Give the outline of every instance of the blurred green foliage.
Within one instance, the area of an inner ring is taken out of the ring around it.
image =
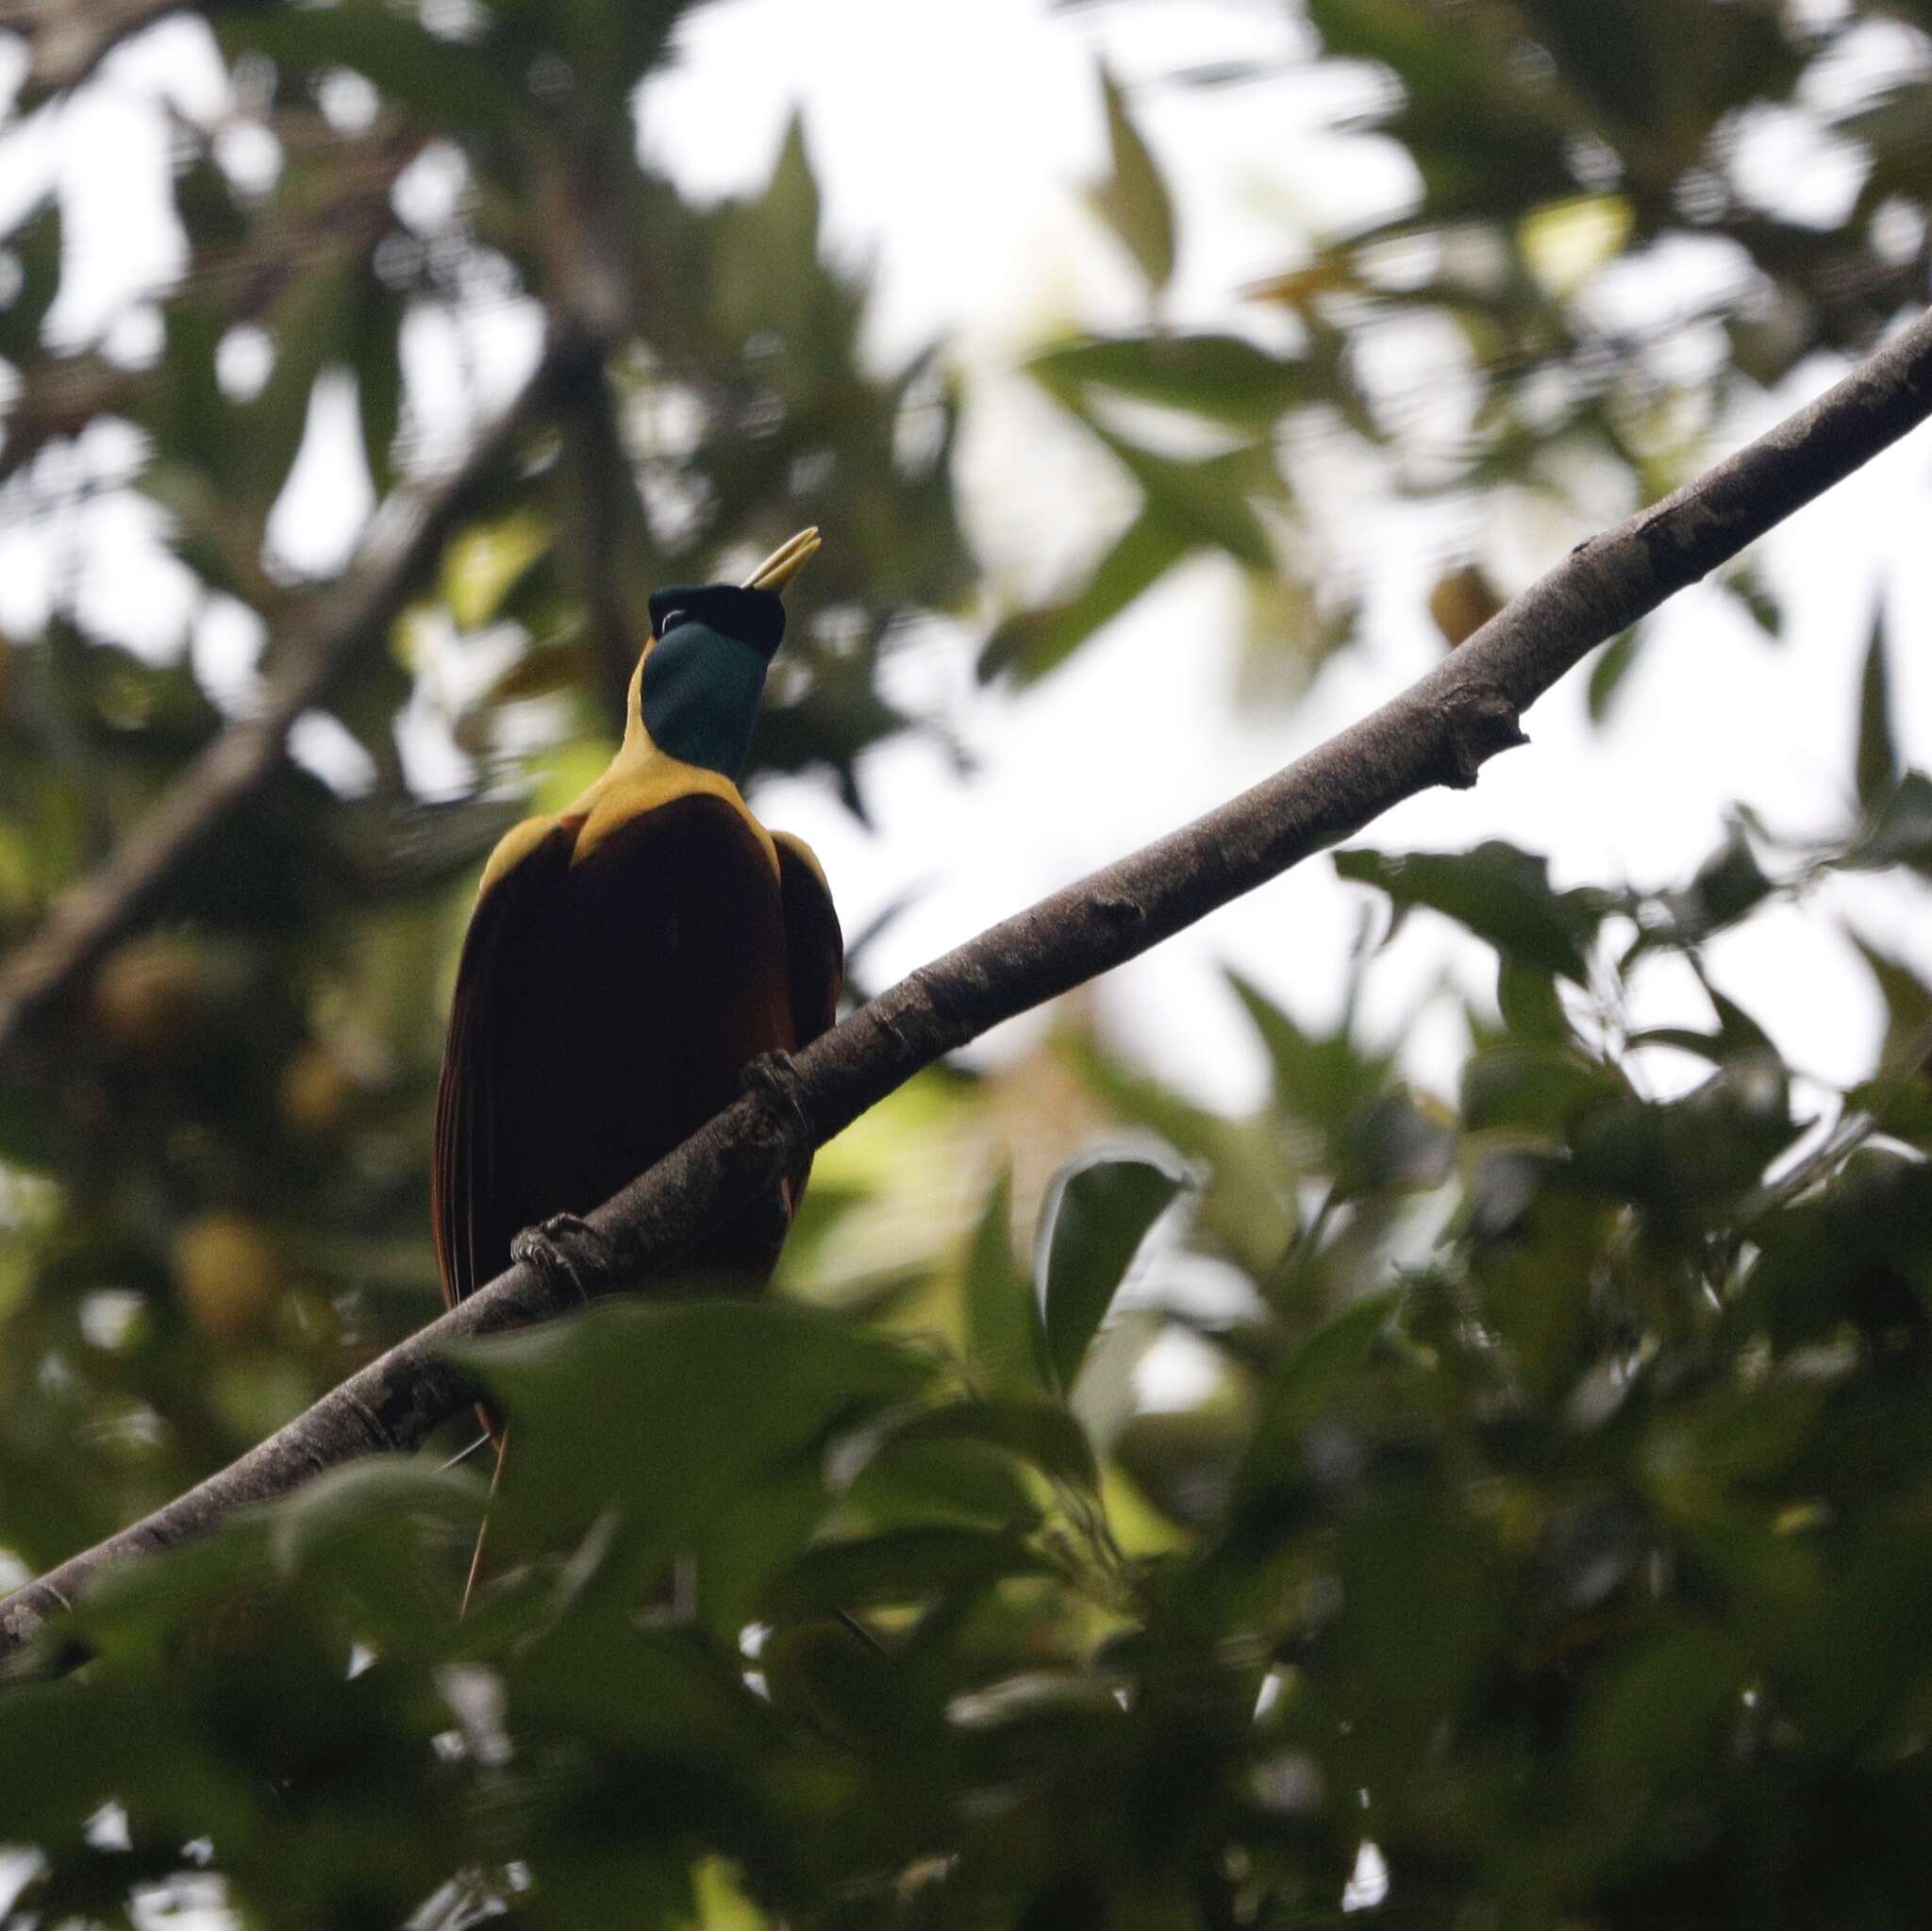
[[[1530,850],[1342,856],[1378,917],[1453,920],[1497,955],[1454,1102],[1408,1087],[1389,1043],[1307,1029],[1253,984],[1236,984],[1274,1083],[1253,1117],[1210,1114],[1071,1024],[1023,1081],[934,1074],[824,1158],[787,1263],[795,1299],[615,1307],[475,1352],[519,1440],[477,1610],[453,1615],[485,1488],[471,1469],[370,1463],[101,1585],[74,1618],[95,1658],[76,1676],[0,1690],[0,1842],[30,1847],[6,1923],[148,1923],[202,1905],[245,1923],[1309,1925],[1360,1906],[1414,1925],[1917,1924],[1928,1822],[1932,1244],[1932,987],[1864,946],[1890,1022],[1879,1065],[1848,1093],[1798,1078],[1704,949],[1839,870],[1932,874],[1932,778],[1902,766],[1882,627],[1860,681],[1852,824],[1794,848],[1748,815],[1677,889],[1557,891]],[[47,342],[64,245],[54,204],[23,217],[0,285],[5,513],[55,544],[90,491],[140,491],[208,610],[252,611],[274,669],[335,588],[275,560],[268,531],[324,377],[346,373],[377,496],[435,473],[403,336],[478,305],[522,303],[596,347],[330,702],[367,774],[335,786],[291,763],[0,1074],[0,1547],[23,1574],[55,1563],[226,1461],[437,1307],[425,1182],[442,998],[481,855],[514,816],[572,793],[605,757],[649,587],[719,573],[809,521],[838,533],[800,587],[755,767],[824,770],[860,809],[859,754],[906,727],[879,676],[908,625],[973,608],[949,467],[958,400],[940,355],[883,372],[860,351],[863,281],[823,258],[810,156],[794,129],[760,193],[703,208],[637,163],[632,97],[684,10],[671,4],[282,5],[208,5],[242,122],[272,135],[277,167],[243,181],[212,125],[177,121],[173,182],[188,256],[151,359]],[[1146,329],[1046,345],[1033,374],[1124,467],[1141,504],[1085,580],[990,627],[987,670],[1043,675],[1186,556],[1219,551],[1251,574],[1257,646],[1308,669],[1350,638],[1349,594],[1315,555],[1299,458],[1308,423],[1355,440],[1408,490],[1557,491],[1579,451],[1650,497],[1678,482],[1729,400],[1815,349],[1858,349],[1924,285],[1929,97],[1877,7],[1307,0],[1308,58],[1373,86],[1362,129],[1408,154],[1418,187],[1401,218],[1312,243],[1266,285],[1257,339],[1171,327],[1162,308],[1186,236],[1131,92],[1102,76],[1110,163],[1091,199],[1148,284]],[[41,634],[0,640],[0,947],[21,940],[220,730],[236,698],[103,632],[67,584]],[[1752,202],[1734,160],[1754,125],[1801,108],[1865,162],[1842,220],[1807,225]],[[1385,329],[1446,321],[1466,352],[1468,434],[1426,444],[1365,373]],[[1603,278],[1690,238],[1736,270],[1706,309],[1653,331],[1619,325]],[[952,1240],[908,1150],[941,1140],[952,1176],[1002,1136],[1063,1155],[1096,1130],[1121,1142],[1042,1181],[1018,1157]],[[1632,1034],[1625,990],[1657,969],[1704,981],[1707,1025]],[[471,764],[445,796],[410,782],[395,727],[428,706]],[[1431,604],[1457,641],[1494,592],[1464,571]],[[133,472],[103,480],[79,457],[109,424],[135,431]],[[461,186],[441,214],[395,189],[425,158]],[[1182,458],[1134,409],[1190,416],[1219,439]],[[1604,654],[1591,703],[1609,705],[1636,637]]]
[[[1746,832],[1681,891],[1558,895],[1523,851],[1343,860],[1401,915],[1456,918],[1495,949],[1503,1023],[1478,1012],[1456,1107],[1411,1090],[1347,1031],[1311,1036],[1250,986],[1241,990],[1280,1085],[1253,1122],[1206,1117],[1074,1033],[1058,1050],[1117,1119],[1170,1151],[1088,1157],[1051,1190],[1032,1267],[1013,1254],[1006,1182],[942,1273],[882,1313],[710,1300],[608,1307],[467,1352],[513,1426],[519,1456],[491,1509],[491,1579],[467,1621],[452,1613],[485,1483],[424,1462],[351,1467],[199,1545],[109,1573],[71,1620],[95,1658],[72,1679],[8,1689],[0,1818],[42,1858],[20,1903],[45,1923],[206,1893],[251,1923],[1307,1923],[1339,1917],[1345,1892],[1401,1923],[1916,1923],[1922,1905],[1932,1663],[1916,1610],[1932,1580],[1932,1188],[1931,990],[1874,960],[1911,1041],[1867,1089],[1794,1102],[1792,1076],[1741,1008],[1713,988],[1706,1029],[1626,1036],[1627,977],[1696,952],[1715,918],[1751,918],[1834,867],[1866,862],[1877,808],[1829,848],[1771,852],[1748,907],[1727,894]],[[1120,1399],[1181,1338],[1202,1391],[1177,1409]],[[1211,1260],[1240,1295],[1211,1321],[1190,1313],[1189,1273]],[[1679,1098],[1649,1096],[1659,1055],[1707,1062]]]
[[[1163,313],[1174,264],[1171,195],[1115,85],[1106,82],[1114,168],[1093,198],[1147,285],[1146,326],[1048,345],[1030,365],[1045,391],[1111,454],[1141,494],[1141,508],[1060,599],[997,625],[982,658],[986,672],[1043,675],[1150,585],[1192,555],[1221,554],[1247,572],[1257,689],[1294,690],[1350,638],[1360,590],[1359,561],[1324,553],[1319,511],[1337,476],[1379,475],[1392,491],[1467,503],[1526,493],[1570,506],[1593,528],[1607,498],[1635,508],[1690,479],[1727,409],[1819,351],[1857,354],[1925,296],[1932,150],[1922,8],[1865,0],[1815,8],[1745,0],[1304,0],[1283,7],[1322,58],[1336,99],[1332,125],[1365,157],[1392,144],[1411,180],[1397,210],[1334,231],[1312,215],[1293,258],[1242,291],[1257,306],[1247,337],[1172,325]],[[1452,561],[1431,610],[1452,644],[1490,613],[1491,592]],[[1641,629],[1600,660],[1591,705],[1601,714],[1639,655]],[[1782,615],[1742,565],[1724,579],[1750,615],[1774,638]],[[1267,84],[1269,72],[1246,63],[1176,76],[1208,90]],[[1177,456],[1171,425],[1149,425],[1146,408],[1191,421],[1209,453]],[[1827,213],[1780,204],[1802,175]]]

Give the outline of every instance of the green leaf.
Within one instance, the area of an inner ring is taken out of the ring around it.
[[[300,73],[340,66],[352,70],[430,125],[475,144],[480,129],[512,135],[528,115],[530,103],[524,85],[525,64],[512,45],[491,45],[490,37],[458,39],[432,33],[413,16],[380,0],[337,0],[333,6],[223,8],[217,36],[230,57],[253,50]]]
[[[1047,350],[1027,365],[1038,380],[1057,393],[1068,395],[1090,383],[1139,400],[1188,411],[1237,428],[1257,431],[1271,427],[1285,410],[1310,398],[1315,391],[1307,370],[1238,337],[1215,334],[1147,335],[1079,340]]]
[[[1906,771],[1886,797],[1870,830],[1851,849],[1844,862],[1856,868],[1883,869],[1901,864],[1924,874],[1932,874],[1932,778],[1915,769]]]
[[[1662,922],[1646,925],[1632,947],[1630,957],[1660,947],[1695,947],[1716,933],[1740,921],[1768,898],[1776,887],[1760,866],[1742,823],[1734,818],[1724,842],[1703,862],[1688,887],[1660,894],[1657,901],[1666,914]]]
[[[988,680],[1008,670],[1029,684],[1056,668],[1197,547],[1198,538],[1170,523],[1151,505],[1129,524],[1094,567],[1084,588],[1069,600],[1018,615],[1002,624],[986,645],[979,661],[979,675]]]
[[[822,213],[822,198],[807,144],[802,113],[792,112],[762,199],[761,211],[767,223],[793,238],[815,262]]]
[[[1252,1495],[1297,1475],[1302,1435],[1364,1376],[1371,1356],[1387,1332],[1404,1298],[1400,1290],[1384,1290],[1366,1295],[1304,1340],[1276,1369],[1264,1391],[1261,1411],[1238,1478],[1242,1494]]]
[[[1055,1385],[1063,1395],[1071,1390],[1084,1357],[1147,1233],[1181,1190],[1179,1177],[1145,1159],[1099,1159],[1075,1169],[1061,1181],[1053,1207],[1042,1272],[1043,1326],[1046,1354]]]
[[[694,1538],[724,1500],[821,1449],[834,1434],[911,1398],[931,1375],[931,1365],[903,1346],[839,1319],[778,1301],[696,1300],[604,1307],[509,1337],[463,1343],[450,1352],[499,1402],[514,1439],[508,1473],[491,1515],[512,1538],[550,1548],[615,1507],[643,1543],[642,1568],[654,1572]]]
[[[404,304],[373,275],[359,277],[357,296],[351,306],[345,344],[357,389],[358,415],[364,456],[377,496],[386,495],[393,481],[391,452],[400,421],[402,376],[399,334]]]
[[[1367,1745],[1391,1771],[1405,1767],[1424,1747],[1445,1714],[1457,1708],[1493,1636],[1499,1618],[1494,1578],[1464,1525],[1444,1516],[1439,1492],[1418,1478],[1379,1482],[1341,1524],[1339,1569],[1343,1606],[1337,1634],[1341,1661],[1359,1687]]]
[[[278,1571],[307,1586],[330,1589],[354,1601],[362,1636],[392,1655],[409,1651],[436,1656],[447,1645],[450,1605],[447,1565],[427,1558],[432,1544],[458,1545],[473,1537],[483,1513],[484,1490],[473,1477],[417,1459],[373,1457],[328,1473],[275,1507],[269,1519],[270,1548]]]
[[[1090,191],[1091,203],[1129,251],[1153,292],[1159,292],[1171,279],[1175,262],[1175,224],[1172,201],[1159,168],[1128,112],[1122,91],[1104,64],[1100,71],[1112,162],[1111,177]]]
[[[767,1615],[787,1620],[841,1609],[851,1611],[919,1604],[942,1595],[975,1590],[1008,1577],[1046,1573],[1046,1564],[1022,1541],[998,1532],[964,1526],[926,1526],[897,1529],[877,1536],[822,1542],[809,1550],[774,1584],[766,1603]]]
[[[1387,1056],[1359,1052],[1344,1028],[1324,1036],[1311,1035],[1244,976],[1231,971],[1227,977],[1259,1036],[1272,1064],[1276,1107],[1288,1117],[1307,1123],[1322,1135],[1329,1160],[1339,1163],[1344,1158],[1349,1134],[1359,1112],[1374,1101],[1388,1080],[1392,1064]]]
[[[1488,841],[1467,853],[1387,855],[1365,849],[1345,850],[1335,856],[1337,875],[1384,891],[1400,911],[1423,906],[1454,919],[1505,953],[1585,986],[1589,977],[1585,947],[1592,941],[1607,906],[1597,894],[1577,891],[1557,892],[1549,885],[1547,861],[1500,841]]]
[[[0,313],[0,355],[19,367],[40,350],[42,325],[58,293],[62,260],[62,224],[58,200],[47,200],[14,229],[5,244],[18,270],[18,281]]]
[[[1599,654],[1589,676],[1587,691],[1588,712],[1592,723],[1602,725],[1608,718],[1615,702],[1638,658],[1644,633],[1641,625],[1633,625],[1611,639]]]
[[[1872,974],[1886,1008],[1887,1025],[1878,1063],[1880,1073],[1895,1074],[1923,1070],[1932,1051],[1932,991],[1909,966],[1883,953],[1855,933],[1851,939]]]
[[[1710,1079],[1681,1099],[1663,1106],[1629,1101],[1588,1112],[1574,1130],[1574,1172],[1585,1184],[1673,1219],[1688,1213],[1703,1220],[1759,1181],[1768,1163],[1790,1144],[1800,1130],[1790,1115],[1788,1073],[1773,1053],[1759,1052],[1724,1060]]]
[[[989,1388],[1010,1393],[1035,1393],[1042,1389],[1039,1311],[1031,1279],[1015,1259],[1010,1236],[1011,1185],[1009,1173],[1003,1170],[989,1192],[967,1256],[962,1282],[969,1350],[974,1371]]]
[[[1584,1772],[1607,1800],[1618,1790],[1638,1796],[1657,1782],[1693,1778],[1698,1784],[1716,1773],[1725,1729],[1735,1720],[1749,1668],[1730,1635],[1690,1624],[1650,1640],[1618,1667],[1593,1697],[1578,1723],[1575,1745]]]
[[[1878,814],[1898,783],[1901,774],[1891,710],[1890,681],[1887,658],[1885,616],[1882,608],[1874,618],[1861,674],[1858,729],[1855,761],[1855,793],[1866,814]]]
[[[909,1447],[921,1449],[962,1443],[993,1448],[1048,1476],[1091,1491],[1098,1487],[1098,1468],[1085,1428],[1064,1407],[1041,1401],[969,1400],[918,1412],[883,1432],[881,1449]]]
[[[1760,574],[1750,562],[1741,562],[1721,577],[1722,586],[1736,597],[1766,638],[1774,642],[1782,640],[1784,616],[1782,608],[1767,588]]]
[[[1628,1092],[1619,1074],[1574,1051],[1555,1043],[1507,1039],[1469,1058],[1462,1071],[1460,1107],[1465,1123],[1472,1132],[1503,1129],[1539,1134],[1560,1134],[1587,1108]]]
[[[1181,460],[1141,448],[1090,421],[1088,427],[1111,449],[1141,488],[1150,509],[1174,529],[1191,534],[1198,542],[1222,551],[1252,571],[1266,573],[1278,567],[1273,542],[1249,499],[1280,495],[1280,481],[1266,442],[1250,443],[1203,459]]]
[[[1575,1036],[1554,973],[1506,954],[1499,955],[1496,994],[1498,1010],[1507,1031],[1525,1041],[1534,1040],[1567,1047],[1574,1043]]]

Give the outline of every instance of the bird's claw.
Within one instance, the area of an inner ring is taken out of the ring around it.
[[[600,1275],[608,1273],[614,1257],[609,1241],[594,1227],[577,1215],[565,1213],[552,1216],[515,1234],[509,1246],[512,1261],[528,1264],[547,1278],[566,1280],[587,1304],[592,1296],[582,1271],[586,1268]]]

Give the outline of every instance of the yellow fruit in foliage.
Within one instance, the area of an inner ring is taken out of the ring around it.
[[[1432,589],[1428,601],[1429,613],[1446,642],[1453,648],[1461,644],[1503,608],[1505,602],[1478,565],[1471,564],[1443,574]]]
[[[95,1018],[111,1042],[146,1059],[179,1057],[200,1031],[208,1010],[208,986],[200,948],[191,939],[171,935],[150,935],[126,942],[110,954],[96,974],[92,997]]]
[[[261,1333],[272,1316],[281,1286],[281,1261],[272,1241],[257,1223],[242,1213],[219,1209],[205,1213],[185,1224],[176,1235],[172,1251],[172,1271],[177,1296],[192,1323],[208,1338],[228,1342]]]
[[[306,1138],[319,1138],[340,1125],[357,1088],[354,1077],[337,1056],[325,1046],[312,1040],[299,1049],[284,1068],[278,1087],[278,1106],[283,1121],[293,1133]]]

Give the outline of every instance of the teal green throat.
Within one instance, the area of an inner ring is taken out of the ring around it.
[[[715,771],[736,781],[746,764],[769,663],[784,634],[784,608],[775,594],[765,591],[713,586],[660,591],[650,599],[657,641],[643,664],[641,692],[641,719],[653,743],[673,757]]]

